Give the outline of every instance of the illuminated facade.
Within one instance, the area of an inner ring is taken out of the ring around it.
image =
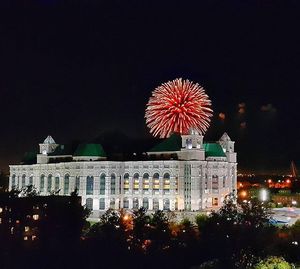
[[[115,161],[107,159],[102,146],[98,144],[88,144],[80,145],[72,155],[65,152],[64,146],[55,143],[52,137],[48,136],[40,146],[40,152],[36,157],[37,161],[33,164],[10,165],[10,172],[9,189],[15,188],[20,189],[27,185],[34,185],[41,195],[55,194],[60,195],[68,195],[76,189],[82,198],[82,202],[95,213],[112,208],[116,209],[120,208],[135,209],[143,206],[149,210],[178,210],[195,211],[215,208],[221,206],[224,198],[227,194],[236,190],[237,178],[237,167],[236,154],[234,150],[234,143],[226,133],[215,143],[203,143],[203,137],[194,131],[187,135],[173,135],[148,151],[146,160],[138,161]]]

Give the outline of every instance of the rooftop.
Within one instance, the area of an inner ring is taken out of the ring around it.
[[[106,157],[106,154],[101,144],[80,144],[77,148],[74,154],[74,156],[85,156],[102,157]]]

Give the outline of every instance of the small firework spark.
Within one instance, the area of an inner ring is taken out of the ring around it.
[[[150,129],[150,131],[154,136],[158,136],[162,138],[168,137],[173,133],[188,134],[191,129],[195,130],[201,134],[205,133],[209,126],[210,118],[212,115],[211,102],[205,92],[203,87],[188,80],[183,80],[180,78],[162,84],[153,91],[146,108],[145,116],[147,125]]]

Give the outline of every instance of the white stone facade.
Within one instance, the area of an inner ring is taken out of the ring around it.
[[[10,173],[9,188],[19,188],[33,184],[42,196],[55,192],[59,195],[68,195],[77,188],[79,194],[82,198],[82,204],[96,212],[112,208],[116,209],[121,208],[135,209],[143,206],[149,209],[198,211],[220,207],[226,195],[236,190],[237,178],[237,169],[236,154],[234,150],[234,144],[225,133],[217,143],[222,146],[225,156],[205,156],[202,141],[202,137],[196,134],[199,138],[200,144],[188,146],[189,136],[183,136],[182,149],[176,152],[178,156],[177,160],[116,161],[98,160],[82,161],[77,157],[68,162],[47,163],[46,157],[48,152],[41,152],[44,158],[36,164],[28,165],[10,165]],[[40,144],[40,148],[45,148],[45,144]],[[151,154],[162,154],[152,152]]]

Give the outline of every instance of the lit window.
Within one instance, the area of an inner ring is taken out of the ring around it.
[[[39,216],[40,215],[37,214],[33,215],[33,219],[36,220],[40,219],[39,218]]]
[[[3,210],[2,207],[1,209],[0,207],[0,214]]]
[[[124,192],[127,192],[129,189],[129,175],[127,172],[124,176]]]
[[[147,173],[143,175],[143,188],[144,192],[147,192],[149,189],[149,176]]]
[[[24,236],[24,241],[27,241],[28,239],[28,237],[26,236]]]
[[[135,173],[137,174],[134,174],[133,181],[133,187],[134,191],[138,191],[139,189],[139,174]]]
[[[16,224],[19,224],[21,222],[18,220],[16,220]]]
[[[159,174],[157,173],[156,172],[153,176],[153,189],[154,191],[158,191],[159,189]]]
[[[25,232],[28,232],[30,228],[28,227],[30,226],[25,226],[24,228]]]
[[[0,218],[0,224],[2,224],[2,218]]]
[[[170,176],[167,172],[165,175],[164,173],[163,185],[164,193],[169,193],[170,189]]]
[[[34,235],[32,237],[33,242],[35,240],[36,240],[37,237]]]

